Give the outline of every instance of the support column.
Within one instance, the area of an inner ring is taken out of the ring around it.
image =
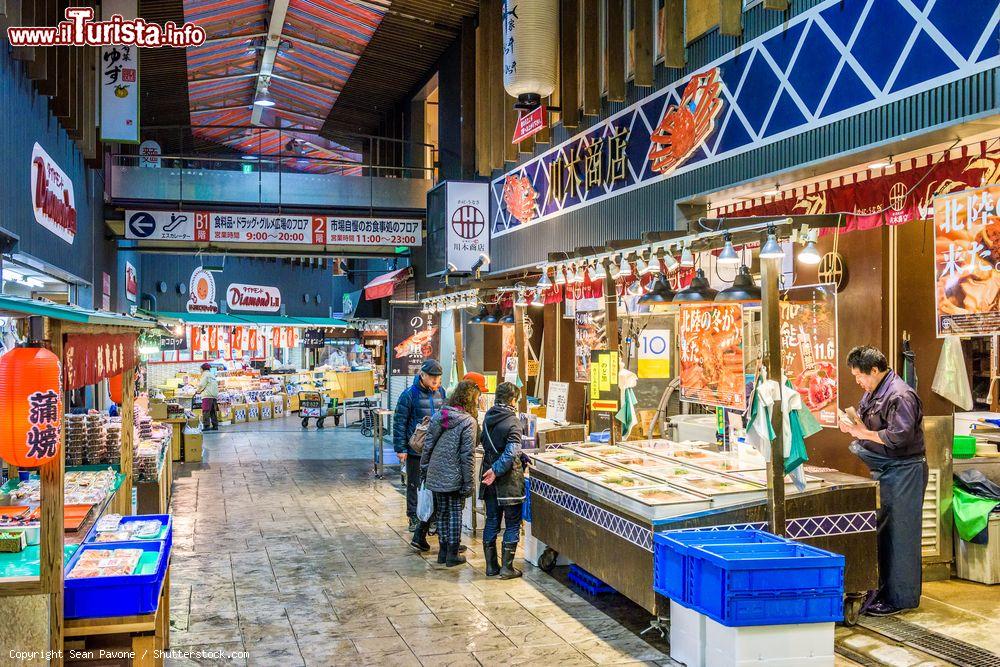
[[[62,665],[64,614],[63,606],[64,600],[64,488],[65,466],[65,429],[60,429],[59,456],[40,468],[41,494],[40,557],[40,574],[42,589],[49,599],[49,649],[57,652],[51,661],[51,665]],[[63,362],[63,341],[61,321],[47,318],[45,339],[50,340],[52,352]],[[62,392],[63,410],[68,403],[67,392]]]
[[[780,383],[783,382],[780,338],[779,293],[778,287],[781,274],[781,259],[761,259],[762,317],[763,339],[763,362],[769,378]],[[784,443],[781,406],[779,402],[772,410],[771,423],[776,436],[771,443],[771,459],[768,466],[767,485],[767,503],[769,530],[776,535],[785,535]]]
[[[524,328],[525,306],[513,305],[513,313],[515,321],[515,345],[518,357],[518,376],[524,383],[520,396],[520,403],[519,410],[524,413],[527,409],[527,377],[526,370],[527,356],[525,331]]]

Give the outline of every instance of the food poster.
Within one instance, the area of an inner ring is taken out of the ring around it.
[[[575,381],[583,383],[589,382],[590,378],[591,354],[593,350],[608,348],[606,313],[604,309],[595,311],[576,313],[575,340]]]
[[[1000,213],[997,209],[997,203],[1000,198],[1000,184],[936,197],[934,203],[935,245],[935,282],[937,333],[939,337],[951,335],[982,336],[1000,333]]]
[[[501,356],[500,375],[506,379],[512,372],[516,379],[518,372],[518,358],[516,346],[515,325],[511,324],[503,324],[502,329]]]
[[[838,377],[837,362],[838,354],[836,285],[824,284],[791,288],[784,293],[779,305],[781,327],[782,367],[789,380],[799,393],[805,405],[822,426],[836,427],[838,411]]]
[[[439,359],[440,351],[440,323],[436,314],[422,313],[419,305],[409,306],[392,305],[391,309],[390,332],[390,376],[412,376],[418,373],[423,363],[428,359]]]
[[[744,373],[743,328],[742,306],[738,304],[714,303],[682,303],[679,312],[679,334],[680,344],[679,363],[681,398],[692,402],[741,410],[745,409],[747,394]]]

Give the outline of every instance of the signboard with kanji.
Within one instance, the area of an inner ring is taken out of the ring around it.
[[[569,388],[569,384],[562,382],[549,382],[546,403],[546,418],[553,421],[566,422],[566,416]]]
[[[602,349],[607,347],[606,312],[602,309],[597,311],[583,312],[576,312],[575,343],[575,378],[577,382],[584,383],[590,381],[591,352],[596,349]]]
[[[590,401],[591,409],[596,412],[614,412],[618,410],[618,388],[619,356],[617,351],[603,350],[593,350],[591,354],[590,385]]]
[[[682,399],[700,404],[744,410],[746,402],[746,387],[744,371],[742,308],[740,304],[711,303],[682,303],[680,307],[679,337],[680,341],[679,369]]]
[[[140,140],[139,113],[139,50],[135,45],[118,44],[101,47],[98,74],[100,85],[100,128],[101,140],[105,142],[121,142],[138,144]],[[102,4],[102,17],[107,21],[116,15],[127,20],[134,20],[138,15],[137,0],[105,0]]]
[[[637,360],[637,374],[640,379],[670,378],[670,361],[672,353],[671,344],[671,331],[667,329],[645,329],[639,336]]]
[[[837,365],[838,353],[836,284],[822,284],[791,288],[785,292],[779,306],[782,358],[782,368],[789,380],[801,396],[806,406],[822,426],[837,427],[838,403],[838,374]]]
[[[951,335],[982,336],[1000,333],[1000,211],[996,208],[1000,196],[1000,184],[941,196],[934,198],[936,307],[937,333],[939,337]]]

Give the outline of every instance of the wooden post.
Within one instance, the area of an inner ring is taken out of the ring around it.
[[[558,382],[562,382],[561,363],[561,338],[563,314],[563,301],[561,300],[555,304],[555,352],[554,377],[554,381]]]
[[[479,25],[476,30],[476,158],[477,171],[482,177],[491,175],[490,154],[490,90],[488,40],[488,18],[484,15],[489,6],[488,0],[480,0],[480,6]]]
[[[607,18],[606,39],[607,61],[607,80],[608,100],[612,102],[623,102],[626,97],[625,73],[626,69],[625,16],[625,0],[607,0]]]
[[[685,20],[685,0],[665,0],[662,14],[663,28],[663,42],[661,46],[661,50],[664,57],[664,65],[669,68],[683,68],[686,64],[686,48],[684,32]]]
[[[580,0],[560,0],[560,84],[559,93],[561,110],[560,114],[564,127],[573,128],[579,126],[579,32]]]
[[[460,380],[465,374],[464,351],[463,346],[462,321],[462,309],[452,311],[455,352],[456,374]]]
[[[63,665],[61,654],[63,647],[64,613],[64,559],[64,488],[65,466],[65,429],[60,429],[59,456],[40,468],[41,495],[40,558],[40,575],[42,590],[49,598],[49,649],[60,653],[51,660],[53,665]],[[46,329],[45,338],[51,342],[52,351],[63,363],[63,341],[61,321],[49,318],[45,318]],[[68,405],[67,392],[62,391],[63,410]]]
[[[790,5],[789,0],[764,0],[763,4],[764,8],[770,10],[783,11],[787,11]]]
[[[780,340],[779,290],[778,286],[781,275],[781,259],[761,259],[763,351],[763,363],[768,372],[768,378],[779,383],[783,382]],[[785,535],[784,443],[781,406],[779,402],[773,407],[771,419],[772,427],[776,435],[771,444],[771,459],[768,467],[767,484],[767,501],[769,530],[776,535]]]
[[[513,313],[515,321],[515,346],[518,357],[518,376],[524,383],[520,395],[520,405],[519,409],[522,413],[527,411],[527,376],[526,372],[527,362],[527,353],[525,332],[524,328],[525,306],[513,305]]]
[[[501,19],[501,7],[498,0],[485,0],[486,13],[480,17],[486,29],[485,46],[488,61],[489,75],[490,142],[490,165],[492,169],[502,168],[504,164],[504,141],[509,142],[509,137],[504,137],[504,109],[506,94],[503,85],[503,63]]]
[[[130,515],[132,511],[132,497],[131,490],[134,484],[133,473],[133,465],[134,415],[134,404],[135,368],[129,368],[122,373],[122,404],[121,408],[122,423],[121,434],[120,471],[125,477],[122,487],[126,490],[125,499],[118,511],[124,515]],[[170,465],[171,463],[168,459],[163,465]]]
[[[478,68],[476,57],[477,50],[476,35],[473,17],[469,16],[462,18],[460,40],[460,99],[461,121],[460,147],[461,178],[467,180],[475,175],[476,165],[477,112],[476,75]]]
[[[612,269],[610,259],[603,260],[605,270],[604,301],[606,312],[606,322],[608,349],[619,352],[620,339],[618,325],[617,300],[617,282],[612,276]],[[611,414],[610,421],[611,444],[617,444],[621,439],[621,427],[615,416]],[[616,374],[615,383],[617,385],[618,368],[614,368],[612,372]]]
[[[600,5],[599,0],[582,0],[583,38],[584,49],[583,56],[583,114],[588,115],[599,115],[601,108],[601,76],[602,54],[600,34]]]
[[[653,10],[654,5],[653,0],[634,0],[635,16],[634,24],[635,28],[634,83],[638,86],[646,87],[654,85],[654,26],[656,25]]]

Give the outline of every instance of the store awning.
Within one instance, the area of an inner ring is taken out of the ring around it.
[[[406,267],[382,275],[376,278],[365,285],[365,296],[366,300],[375,300],[391,296],[397,285],[405,281],[411,277],[412,273],[412,267]]]
[[[225,313],[198,313],[176,312],[159,311],[156,316],[161,319],[179,321],[189,324],[218,325],[244,325],[249,324],[249,322],[236,316]]]
[[[328,318],[302,317],[299,316],[291,318],[310,328],[349,328],[350,324],[343,320],[336,318]]]
[[[285,316],[273,314],[265,314],[239,313],[232,316],[241,320],[246,324],[294,327],[302,327],[301,323],[297,321],[297,319]]]
[[[156,326],[156,321],[151,319],[137,318],[110,312],[92,310],[73,305],[58,304],[40,300],[10,295],[0,295],[0,316],[42,316],[65,321],[98,325],[121,326],[136,328],[151,328]]]

